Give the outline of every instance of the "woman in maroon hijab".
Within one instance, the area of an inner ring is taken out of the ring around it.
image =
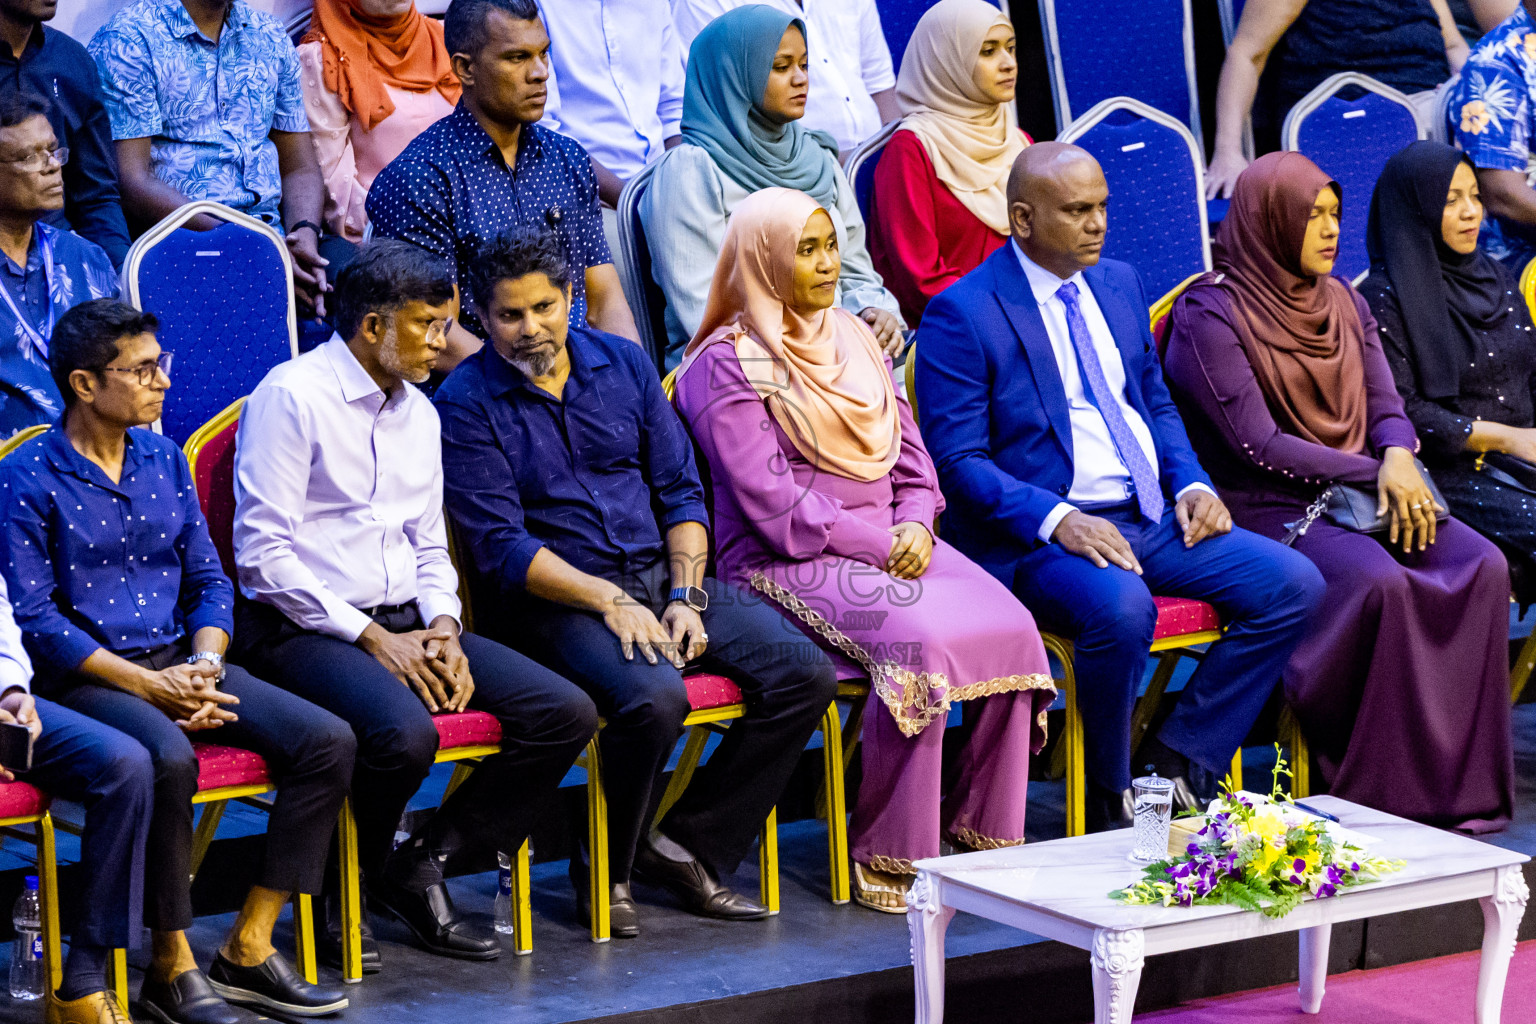
[[[1189,425],[1191,439],[1239,526],[1280,539],[1330,483],[1343,482],[1376,494],[1393,527],[1383,535],[1352,532],[1319,517],[1294,543],[1321,571],[1329,588],[1311,635],[1298,647],[1285,672],[1285,694],[1299,718],[1334,795],[1432,824],[1485,832],[1504,826],[1513,811],[1513,772],[1507,662],[1509,571],[1498,548],[1455,519],[1435,521],[1437,507],[1412,458],[1419,444],[1398,395],[1366,302],[1345,282],[1330,275],[1338,243],[1340,187],[1306,157],[1290,152],[1263,156],[1241,174],[1213,249],[1216,270],[1194,283],[1173,308],[1165,375]]]

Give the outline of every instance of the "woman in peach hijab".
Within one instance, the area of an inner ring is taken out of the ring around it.
[[[328,234],[360,243],[367,220],[364,206],[373,178],[426,128],[452,111],[462,91],[447,53],[441,23],[419,13],[413,0],[315,0],[312,25],[297,49],[305,104],[326,186],[325,226]]]
[[[856,901],[880,911],[902,912],[915,860],[938,855],[942,837],[963,849],[989,849],[1023,842],[1029,758],[1044,742],[1044,712],[1055,696],[1046,656],[1031,616],[1006,588],[931,533],[944,501],[908,404],[893,387],[890,362],[862,319],[836,306],[839,260],[837,234],[826,211],[804,192],[771,187],[749,196],[732,214],[700,331],[688,346],[677,375],[676,404],[708,463],[713,478],[715,555],[722,576],[750,584],[832,652],[845,678],[867,678],[872,688],[863,722],[863,779],[851,826]],[[951,703],[967,700],[969,738],[947,795],[941,783],[942,740]]]

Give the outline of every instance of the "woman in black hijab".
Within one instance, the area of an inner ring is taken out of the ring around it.
[[[1443,143],[1419,141],[1399,152],[1386,164],[1371,201],[1367,241],[1372,270],[1359,289],[1371,307],[1396,384],[1422,444],[1421,455],[1456,515],[1500,546],[1507,553],[1522,603],[1536,596],[1536,402],[1536,339],[1532,319],[1511,272],[1477,246],[1484,213],[1473,168],[1463,153]]]

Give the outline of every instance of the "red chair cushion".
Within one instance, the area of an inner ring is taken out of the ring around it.
[[[439,733],[439,750],[448,750],[461,747],[499,744],[503,736],[499,721],[489,713],[469,710],[456,713],[444,713],[433,716],[433,721]]]
[[[723,676],[706,673],[700,673],[685,677],[684,682],[687,689],[691,709],[695,711],[713,709],[743,702],[743,696],[737,684]]]
[[[28,817],[39,815],[49,807],[51,801],[47,794],[29,784],[22,782],[0,782],[0,819],[6,819]]]
[[[237,419],[204,443],[197,455],[195,483],[212,541],[221,558],[226,574],[233,579],[236,575],[232,543],[232,530],[235,508],[233,483],[238,423]]]
[[[259,785],[270,784],[271,780],[266,762],[260,755],[246,750],[209,743],[194,743],[193,747],[199,762],[198,790],[203,791],[237,785]]]
[[[1220,629],[1221,622],[1217,611],[1208,603],[1191,599],[1167,597],[1153,597],[1158,613],[1153,639],[1163,639],[1202,631]]]

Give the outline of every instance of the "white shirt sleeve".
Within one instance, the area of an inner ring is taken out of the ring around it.
[[[23,644],[21,633],[15,621],[4,578],[0,576],[0,695],[15,688],[30,692],[32,666]]]
[[[403,530],[416,556],[417,588],[417,606],[423,625],[428,627],[438,615],[449,615],[462,629],[461,606],[457,591],[458,576],[450,558],[442,503],[443,475],[440,455],[434,466],[428,492],[436,498],[429,502],[424,514],[403,524]]]
[[[894,87],[896,81],[893,69],[893,61],[883,30],[875,0],[864,0],[860,24],[861,75],[866,90],[871,96]]]
[[[658,115],[662,128],[662,142],[679,135],[684,96],[686,51],[672,22],[663,23],[659,74],[660,82],[658,106]]]
[[[295,538],[303,520],[310,475],[310,416],[289,389],[263,385],[248,398],[241,414],[235,463],[236,510],[232,536],[239,581],[247,595],[273,605],[302,629],[320,632],[353,643],[372,621],[368,616],[339,597],[302,561],[295,549]]]

